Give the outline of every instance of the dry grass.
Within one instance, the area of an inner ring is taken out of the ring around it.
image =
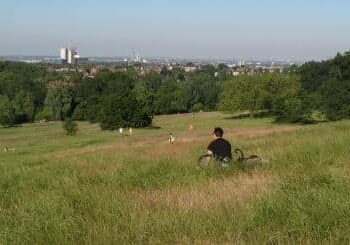
[[[113,144],[115,143],[112,144],[96,145],[84,147],[77,149],[66,149],[61,151],[57,151],[53,153],[47,155],[55,158],[62,158],[71,156],[75,156],[82,155],[88,153],[95,153],[106,150],[115,150],[122,146],[122,144]]]
[[[236,176],[224,179],[213,179],[204,184],[185,187],[174,187],[161,190],[142,190],[134,192],[135,199],[140,201],[144,205],[150,208],[163,208],[178,209],[190,211],[190,210],[207,209],[226,204],[231,205],[243,203],[256,196],[265,194],[269,191],[272,184],[276,182],[276,178],[272,175],[268,173],[254,173],[252,174],[240,174]]]
[[[147,155],[152,158],[156,158],[162,155],[172,155],[185,152],[191,149],[194,145],[198,145],[204,142],[208,143],[213,140],[212,136],[208,133],[199,132],[194,130],[194,131],[178,134],[176,138],[175,144],[171,145],[167,142],[165,135],[162,141],[158,136],[157,141],[157,145],[155,140],[148,140],[147,143],[148,146],[152,146],[152,148],[147,151]],[[225,129],[226,132],[225,135],[226,138],[248,137],[255,137],[267,135],[275,133],[282,133],[294,131],[302,128],[298,126],[280,126],[278,127],[270,127],[248,128],[235,128]],[[143,146],[147,146],[144,143]]]
[[[273,134],[276,133],[289,132],[297,130],[303,127],[299,126],[279,126],[277,127],[269,127],[249,128],[240,128],[226,129],[226,135],[229,137],[235,137],[239,136],[244,137],[255,137]]]
[[[58,158],[81,155],[89,153],[106,152],[122,152],[126,150],[132,154],[133,152],[137,156],[140,151],[145,150],[145,155],[138,157],[149,159],[159,158],[161,156],[173,155],[183,153],[191,149],[194,145],[198,145],[204,142],[210,142],[212,138],[209,133],[203,133],[203,131],[198,131],[194,130],[194,131],[183,133],[176,135],[176,140],[174,145],[170,145],[167,140],[169,135],[163,134],[151,137],[147,136],[120,137],[116,137],[115,141],[107,144],[86,146],[78,149],[70,149],[61,151],[57,151],[49,154],[49,157]],[[275,133],[281,133],[294,131],[300,128],[299,126],[280,126],[276,127],[241,128],[230,128],[226,129],[225,137],[229,138],[244,137],[255,137],[267,135]]]
[[[80,123],[82,129],[76,137],[65,137],[60,122],[36,132],[30,124],[21,128],[3,129],[1,133],[1,142],[12,147],[16,147],[16,152],[0,154],[1,183],[2,188],[0,209],[0,244],[22,243],[53,244],[117,243],[122,244],[142,243],[161,244],[165,243],[176,244],[260,243],[343,243],[349,241],[350,217],[349,181],[350,169],[349,131],[350,121],[345,121],[301,127],[272,124],[268,119],[242,120],[229,120],[217,114],[204,114],[193,122],[180,120],[181,115],[160,117],[159,130],[147,129],[135,130],[133,137],[125,137],[109,132],[101,132],[99,128],[85,123]],[[231,141],[234,147],[240,146],[248,154],[257,154],[263,158],[268,157],[270,162],[254,169],[233,168],[223,169],[195,169],[196,159],[212,139],[210,133],[215,124],[224,127],[226,138]],[[175,145],[170,145],[167,141],[169,131],[176,135]],[[192,122],[195,126],[194,130],[188,132],[187,127]],[[154,159],[148,160],[154,153]],[[7,143],[7,136],[12,137]]]
[[[101,158],[101,160],[97,162],[94,160],[80,159],[76,159],[70,163],[72,167],[80,176],[85,177],[96,177],[100,176],[101,177],[111,172],[115,171],[119,169],[123,166],[123,163],[120,161],[112,159],[112,160],[108,158],[108,159],[104,158],[101,154],[100,160]]]

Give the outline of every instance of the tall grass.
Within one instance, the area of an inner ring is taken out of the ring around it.
[[[15,145],[16,152],[0,153],[0,243],[7,244],[128,243],[220,243],[224,242],[257,243],[349,243],[350,218],[350,156],[349,135],[350,121],[346,121],[309,126],[293,131],[251,137],[227,135],[234,145],[241,147],[248,153],[258,153],[266,160],[261,168],[250,169],[237,167],[200,169],[196,167],[197,156],[204,150],[208,142],[196,141],[184,148],[179,148],[169,154],[161,154],[156,158],[144,157],[153,148],[165,141],[169,131],[197,139],[197,134],[184,133],[188,122],[194,123],[198,135],[203,135],[209,126],[220,125],[237,130],[243,127],[282,127],[266,119],[245,120],[230,120],[215,113],[208,113],[193,119],[188,115],[182,115],[157,118],[156,122],[160,130],[136,130],[133,137],[123,137],[111,132],[100,132],[97,127],[86,124],[80,125],[85,131],[72,138],[65,137],[58,123],[46,128],[44,133],[37,133],[35,128],[28,124],[22,128],[0,130],[0,142]],[[195,202],[196,208],[161,203],[167,198],[175,201],[185,195],[187,199],[196,198],[196,190],[210,200],[210,206]],[[272,183],[259,188],[258,178],[266,178]],[[213,198],[215,192],[229,195],[229,199]],[[253,193],[246,198],[235,200],[253,189],[250,185],[255,185]],[[23,141],[30,135],[28,142]],[[205,126],[204,119],[209,125]]]

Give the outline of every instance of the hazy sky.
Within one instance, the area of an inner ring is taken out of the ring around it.
[[[113,56],[130,55],[132,48],[147,56],[205,57],[250,58],[280,58],[313,59],[325,58],[350,49],[350,0],[344,0],[69,0],[0,0],[0,55],[20,54],[25,55],[58,55],[59,48],[69,43],[73,46],[77,46],[81,56]]]

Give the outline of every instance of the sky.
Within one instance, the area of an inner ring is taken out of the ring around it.
[[[57,55],[61,47],[69,45],[77,47],[81,56],[131,56],[131,50],[135,50],[144,56],[153,57],[211,58],[266,59],[316,60],[328,58],[339,52],[350,50],[350,1],[346,0],[69,0],[0,0],[0,55]]]

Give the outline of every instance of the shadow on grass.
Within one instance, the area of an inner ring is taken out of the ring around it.
[[[295,121],[290,121],[281,119],[277,119],[275,115],[270,111],[261,111],[254,114],[254,117],[251,117],[251,114],[248,112],[246,112],[238,114],[232,116],[228,116],[223,119],[228,120],[247,119],[251,118],[252,119],[270,118],[274,118],[273,123],[272,121],[273,124],[284,125],[296,124],[299,125],[311,125],[325,123],[329,123],[329,121],[327,120],[318,120],[313,118],[309,118],[305,117],[306,118],[301,118]]]
[[[151,125],[153,126],[145,127],[145,129],[155,130],[159,130],[162,128],[159,126]]]
[[[22,124],[17,124],[15,125],[8,125],[0,127],[0,128],[5,129],[17,128],[21,128],[22,126]]]
[[[228,120],[241,119],[250,118],[254,119],[259,118],[271,117],[274,115],[271,112],[267,111],[261,111],[254,114],[254,117],[251,117],[251,114],[248,112],[246,112],[238,114],[231,116],[225,117],[224,119]]]

